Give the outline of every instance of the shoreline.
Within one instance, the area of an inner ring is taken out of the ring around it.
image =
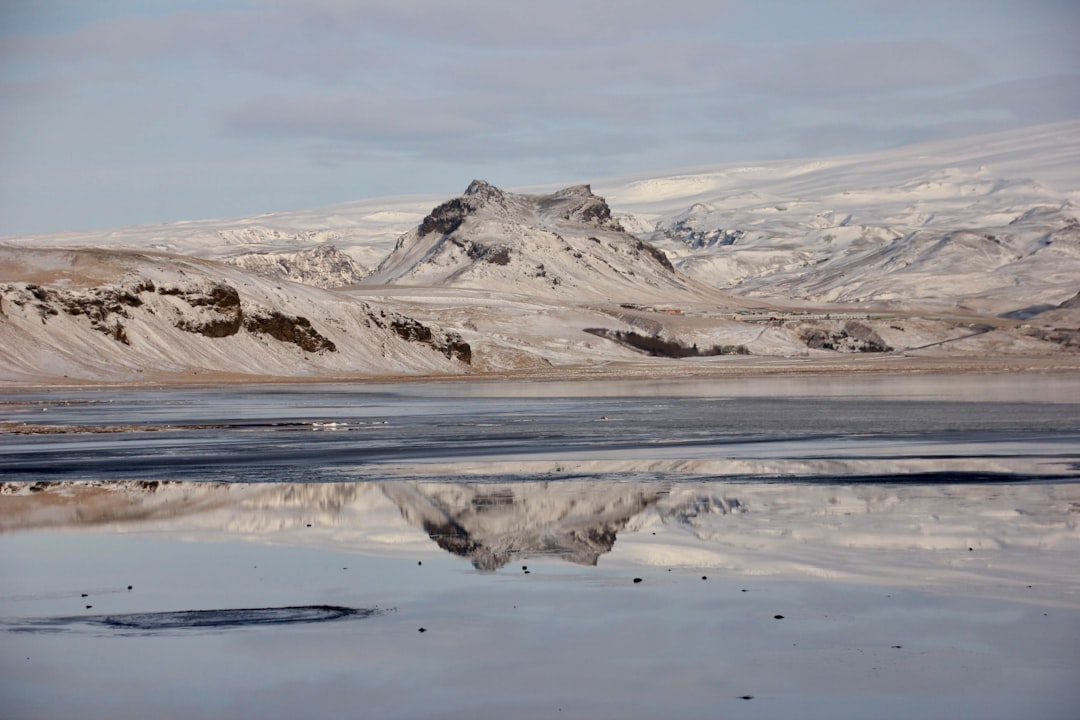
[[[37,377],[24,380],[0,379],[0,392],[14,392],[71,389],[111,389],[198,388],[294,384],[299,385],[355,384],[366,385],[457,383],[544,383],[549,382],[711,380],[781,377],[814,377],[851,375],[863,377],[891,375],[895,376],[990,375],[1014,374],[1035,375],[1080,375],[1080,356],[1042,356],[1001,356],[990,358],[943,356],[924,357],[888,356],[840,358],[826,357],[761,357],[698,361],[687,359],[556,366],[541,370],[530,369],[431,374],[375,374],[365,373],[306,376],[257,375],[217,372],[151,373],[148,377],[123,380]]]

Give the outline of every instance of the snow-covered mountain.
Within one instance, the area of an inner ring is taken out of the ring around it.
[[[663,252],[626,232],[612,214],[605,200],[593,194],[589,185],[572,186],[550,194],[529,195],[506,192],[478,179],[469,185],[464,195],[440,204],[414,229],[402,236],[386,260],[365,280],[365,284],[483,289],[505,288],[536,297],[556,297],[575,302],[600,300],[677,301],[691,295],[716,295],[709,288],[677,272]]]
[[[85,247],[154,251],[220,260],[253,253],[277,254],[296,253],[327,244],[348,255],[363,268],[372,268],[382,261],[401,235],[417,225],[428,210],[444,198],[437,196],[404,196],[406,197],[365,199],[331,206],[237,218],[196,220],[121,227],[102,230],[71,231],[47,234],[0,238],[0,244],[19,246],[72,248]]]
[[[950,307],[964,305],[996,314],[1040,303],[1056,304],[1076,293],[1080,268],[1080,123],[1073,122],[971,138],[933,142],[867,155],[708,168],[597,184],[616,210],[632,212],[643,236],[668,251],[677,267],[699,279],[739,294],[806,301]]]
[[[7,282],[0,312],[0,376],[132,377],[139,369],[238,370],[264,375],[443,371],[461,366],[403,353],[400,368],[350,318],[389,312],[428,328],[411,334],[428,338],[457,336],[470,349],[473,371],[538,370],[643,361],[656,352],[677,357],[735,352],[758,356],[829,357],[843,351],[898,356],[1076,356],[1080,309],[1069,303],[1080,288],[1080,121],[978,137],[935,142],[860,156],[717,166],[595,181],[590,185],[508,192],[476,180],[460,198],[383,198],[312,210],[233,220],[205,221],[4,239],[0,282]],[[221,282],[236,289],[244,315],[219,324],[235,334],[190,345],[181,325],[196,327],[213,306],[157,290],[190,281],[193,299]],[[311,351],[255,329],[261,312],[309,320],[310,331],[340,349]],[[132,291],[149,278],[155,291]],[[358,284],[366,268],[378,267]]]
[[[687,247],[677,262],[687,273],[743,294],[789,297],[818,302],[932,303],[943,307],[963,303],[994,309],[1017,303],[1058,301],[1074,292],[1080,272],[1080,214],[1070,199],[1030,179],[1009,180],[993,177],[986,168],[942,170],[892,186],[874,188],[871,208],[864,191],[846,190],[820,197],[739,197],[737,210],[727,198],[696,204],[669,220],[662,220],[652,236],[681,242]]]

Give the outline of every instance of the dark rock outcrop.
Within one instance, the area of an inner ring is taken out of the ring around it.
[[[417,342],[428,345],[439,351],[449,359],[457,359],[467,364],[471,363],[472,357],[471,346],[456,333],[439,331],[433,331],[431,327],[425,325],[411,318],[400,316],[391,316],[388,321],[387,326],[403,339],[410,342]]]
[[[506,196],[501,190],[482,180],[474,180],[468,187],[464,195],[450,200],[439,205],[422,221],[419,230],[419,235],[423,236],[433,233],[444,235],[452,233],[460,227],[466,217],[482,207],[498,206],[505,208]]]
[[[585,328],[584,332],[604,338],[645,353],[653,357],[664,357],[677,359],[691,357],[703,357],[725,355],[747,355],[751,353],[745,345],[739,344],[715,345],[700,349],[696,344],[688,345],[676,339],[666,339],[656,335],[644,335],[631,331],[614,331],[602,328]]]
[[[563,208],[559,215],[561,219],[615,231],[623,231],[621,224],[612,217],[610,209],[605,199],[592,193],[590,185],[585,184],[566,188],[551,195],[546,204],[552,205],[561,204]]]
[[[670,273],[674,273],[675,269],[666,254],[661,250],[652,245],[639,240],[635,247],[639,253],[644,253],[654,260]]]
[[[5,287],[9,295],[9,302],[16,307],[29,306],[38,312],[43,323],[62,312],[70,316],[85,318],[93,329],[125,344],[130,344],[122,319],[131,319],[130,309],[141,307],[144,303],[140,293],[155,291],[153,283],[148,280],[139,280],[134,282],[96,287],[82,291],[48,288],[30,283],[21,286],[13,285]]]
[[[706,230],[695,229],[688,220],[682,219],[676,221],[662,231],[666,237],[682,242],[693,250],[698,250],[735,245],[740,240],[747,235],[744,230],[719,228]]]
[[[841,329],[834,329],[813,325],[803,328],[800,333],[800,338],[810,349],[822,349],[843,352],[859,352],[863,353],[882,352],[890,352],[894,349],[886,343],[872,328],[856,321],[847,321]]]
[[[179,329],[211,338],[221,338],[235,335],[243,325],[243,314],[238,291],[232,286],[222,283],[217,283],[206,289],[198,287],[184,289],[173,286],[159,288],[158,293],[165,295],[173,295],[182,300],[197,312],[197,319],[185,318],[178,321],[175,326]]]
[[[275,310],[258,308],[247,313],[243,319],[243,328],[249,332],[269,335],[277,340],[295,344],[307,352],[336,352],[336,347],[334,343],[314,329],[307,318],[300,316],[290,316]]]

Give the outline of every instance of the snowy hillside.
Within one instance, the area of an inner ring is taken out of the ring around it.
[[[330,244],[323,244],[301,250],[282,252],[250,252],[225,258],[225,262],[261,275],[326,288],[342,287],[355,284],[369,274],[370,269],[360,265],[350,256]]]
[[[643,234],[677,257],[676,265],[693,276],[736,293],[823,302],[932,305],[941,308],[961,304],[997,314],[1043,303],[1058,304],[1076,292],[1080,266],[1080,122],[908,147],[870,155],[706,169],[599,185],[615,209],[632,212]]]
[[[444,198],[436,196],[367,199],[325,207],[260,215],[244,218],[198,220],[15,237],[0,238],[0,244],[40,247],[87,247],[155,251],[221,260],[251,253],[295,253],[328,243],[347,254],[362,267],[372,268],[381,262],[401,235],[417,225],[428,210]]]
[[[472,355],[460,337],[342,295],[292,283],[280,283],[210,261],[127,251],[0,249],[0,295],[0,375],[1,379],[70,378],[120,380],[150,380],[178,374],[209,373],[238,378],[246,376],[303,376],[361,373],[376,375],[464,372]]]

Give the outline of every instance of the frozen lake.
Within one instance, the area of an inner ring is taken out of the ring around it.
[[[1,396],[0,471],[0,705],[10,717],[288,717],[342,715],[385,718],[594,717],[1071,717],[1080,700],[1075,680],[1080,670],[1080,381],[1056,376],[787,379],[699,383],[443,383],[9,392]]]
[[[806,481],[942,481],[1067,479],[1080,476],[1080,383],[1045,377],[1038,388],[1003,377],[973,384],[956,379],[905,379],[888,383],[764,380],[721,383],[433,384],[350,386],[324,385],[121,391],[57,391],[8,395],[4,409],[7,431],[0,441],[4,480],[33,481],[114,479],[252,482],[299,482],[377,480],[423,476],[454,480],[464,475],[524,479],[632,477],[636,479],[796,479]]]

